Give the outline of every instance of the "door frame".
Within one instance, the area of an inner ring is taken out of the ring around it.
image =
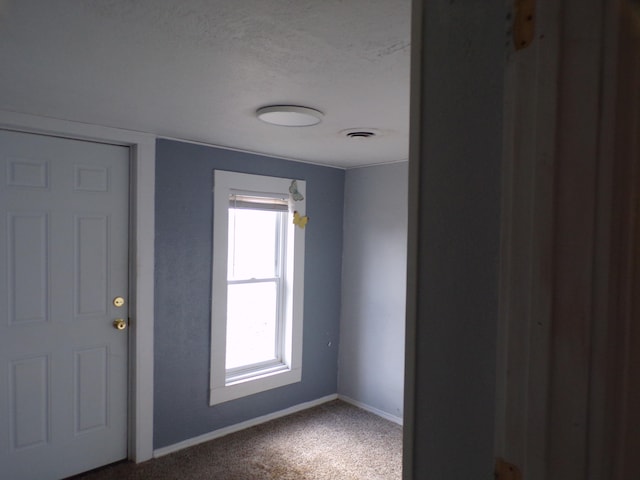
[[[640,103],[635,86],[640,78],[640,61],[631,62],[623,54],[637,51],[638,33],[630,28],[633,0],[563,0],[559,2],[539,2],[536,18],[536,41],[513,56],[507,64],[506,93],[501,300],[496,419],[496,454],[521,470],[523,478],[614,479],[638,478],[639,412],[628,405],[636,405],[640,390],[638,359],[640,306],[640,218],[640,143],[637,139]]]
[[[155,135],[138,132],[0,110],[0,128],[28,133],[51,135],[77,140],[91,141],[129,147],[130,153],[130,192],[129,209],[130,213],[129,250],[129,295],[131,326],[129,330],[128,433],[128,459],[140,462],[153,458],[153,368],[154,298],[154,232],[155,210]]]

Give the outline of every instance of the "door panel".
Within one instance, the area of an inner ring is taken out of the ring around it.
[[[25,323],[47,322],[48,287],[47,242],[47,213],[7,213],[7,237],[8,249],[7,253],[9,265],[8,271],[9,275],[8,291],[9,311],[9,325],[17,325]]]
[[[128,318],[127,303],[119,307],[113,305],[113,297],[128,297],[128,188],[129,150],[122,147],[0,130],[0,300],[0,463],[3,475],[16,480],[61,478],[125,458],[127,453],[127,332],[115,329],[112,322],[117,318]]]
[[[49,430],[50,416],[48,399],[49,395],[49,360],[48,355],[11,361],[11,375],[9,387],[10,395],[11,436],[10,449],[17,450],[47,443],[49,436]]]

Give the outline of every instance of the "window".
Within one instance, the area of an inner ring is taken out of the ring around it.
[[[296,227],[292,222],[294,210],[305,213],[305,181],[271,177],[216,170],[214,176],[211,374],[210,405],[212,405],[300,381],[301,377],[304,256],[304,229]],[[296,186],[298,195],[290,195],[292,184]]]

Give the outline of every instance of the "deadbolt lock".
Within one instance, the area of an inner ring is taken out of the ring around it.
[[[117,296],[119,297],[115,297],[113,301],[114,306],[118,307],[122,307],[125,303],[125,301],[123,297]]]
[[[123,319],[115,319],[113,322],[114,329],[115,328],[119,330],[123,330],[127,328],[127,322]]]

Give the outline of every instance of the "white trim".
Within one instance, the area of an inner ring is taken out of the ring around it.
[[[420,230],[419,226],[421,191],[420,187],[422,135],[422,118],[424,111],[422,93],[423,84],[422,69],[424,42],[424,11],[426,7],[422,1],[412,1],[411,6],[411,46],[409,134],[408,184],[407,207],[407,259],[405,313],[405,358],[403,415],[407,422],[403,429],[402,480],[414,479],[416,453],[415,449],[416,391],[416,364],[417,310],[419,291],[418,276]]]
[[[132,271],[130,314],[132,321],[130,332],[130,355],[131,363],[129,391],[130,398],[129,433],[129,458],[137,463],[152,458],[153,450],[153,385],[154,265],[155,168],[155,136],[137,132],[0,110],[0,128],[12,130],[51,135],[75,139],[129,146],[131,151],[132,169],[132,191],[131,202],[133,219],[131,233],[130,267]]]
[[[355,406],[361,409],[374,414],[380,417],[390,421],[401,426],[403,425],[403,418],[398,416],[392,415],[384,411],[353,399],[347,396],[342,395],[338,394],[338,399],[345,402]]]
[[[555,226],[549,219],[554,218],[557,135],[558,81],[562,7],[561,2],[550,2],[536,12],[536,34],[544,38],[519,51],[509,50],[505,67],[503,126],[503,139],[499,300],[497,339],[495,430],[494,450],[496,456],[520,467],[525,478],[545,478],[547,423],[539,420],[547,417],[550,370],[549,366],[553,300],[550,285],[554,284],[552,267]]]
[[[339,398],[337,394],[332,394],[312,401],[306,402],[275,412],[226,427],[161,448],[154,450],[153,457],[158,458],[178,451],[187,448],[234,433],[280,418],[335,400]]]

